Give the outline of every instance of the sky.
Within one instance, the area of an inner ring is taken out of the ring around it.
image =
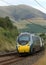
[[[40,2],[41,6],[34,1],[36,0],[0,0],[0,6],[5,6],[12,5],[16,5],[23,4],[28,5],[40,10],[41,11],[45,13],[46,13],[46,0],[37,0],[39,4]],[[44,7],[41,7],[42,6]]]

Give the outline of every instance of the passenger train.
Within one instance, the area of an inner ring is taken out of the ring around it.
[[[44,46],[44,44],[42,38],[34,34],[28,33],[27,32],[25,33],[18,34],[20,35],[17,37],[17,42],[16,47],[17,51],[19,54],[30,53],[41,50]]]

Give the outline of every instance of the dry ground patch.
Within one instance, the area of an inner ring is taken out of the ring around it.
[[[32,65],[46,65],[46,52],[45,50],[45,54],[34,64]]]

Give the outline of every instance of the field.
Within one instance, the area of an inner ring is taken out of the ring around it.
[[[46,31],[46,20],[41,20],[43,19],[40,20],[41,19],[37,20],[32,19],[34,20],[26,19],[28,20],[20,20],[12,24],[16,25],[19,31],[20,32],[24,32],[37,33],[45,33]],[[39,21],[39,24],[38,22]],[[36,22],[37,22],[37,23],[36,24]]]

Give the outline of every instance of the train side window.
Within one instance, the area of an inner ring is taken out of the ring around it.
[[[40,44],[40,40],[39,37],[32,36],[33,42],[35,44],[39,45]]]

